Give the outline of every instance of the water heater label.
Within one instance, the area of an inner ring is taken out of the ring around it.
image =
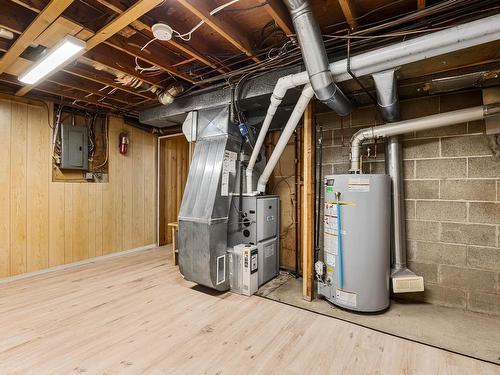
[[[356,293],[346,292],[339,289],[337,289],[336,292],[336,301],[350,307],[357,307]]]
[[[336,235],[334,235],[326,234],[324,238],[324,246],[325,252],[330,253],[334,255],[338,255],[338,239]]]
[[[348,181],[348,188],[350,191],[361,192],[369,192],[370,190],[370,179],[368,178],[350,178]]]
[[[335,267],[335,255],[327,252],[325,252],[325,261],[328,266]]]

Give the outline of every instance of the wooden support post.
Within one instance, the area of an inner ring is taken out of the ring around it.
[[[313,284],[314,286],[313,273],[314,245],[313,241],[314,237],[314,142],[314,120],[315,110],[314,101],[311,101],[304,112],[303,129],[303,157],[302,161],[303,175],[302,216],[301,230],[302,248],[302,263],[303,285],[303,298],[308,301],[311,301],[313,296]]]

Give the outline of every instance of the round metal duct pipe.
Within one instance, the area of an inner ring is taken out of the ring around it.
[[[353,109],[353,105],[335,83],[329,68],[329,64],[320,29],[318,24],[312,12],[309,2],[304,0],[284,0],[290,12],[301,50],[305,66],[308,73],[309,79],[316,96],[318,99],[337,113],[342,116],[349,114]]]

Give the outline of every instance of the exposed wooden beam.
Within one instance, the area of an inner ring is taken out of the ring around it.
[[[172,40],[164,42],[171,45],[186,55],[220,72],[221,73],[225,73],[227,72],[220,68],[200,54],[193,50],[187,46],[181,44],[172,39]],[[119,6],[109,1],[105,0],[95,0],[109,9],[118,14],[122,14],[124,10]],[[141,31],[146,30],[150,33],[151,27],[138,19],[134,23]]]
[[[129,23],[138,18],[162,2],[164,0],[140,0],[116,18],[116,19],[109,23],[96,33],[94,36],[87,40],[86,50],[90,50],[106,40],[129,24]],[[18,96],[22,96],[29,92],[35,85],[26,85],[15,94]],[[70,61],[66,62],[60,69],[66,66],[84,53],[85,51],[76,56]]]
[[[136,96],[145,99],[146,101],[151,100],[156,100],[154,94],[147,92],[143,93],[129,88],[99,74],[97,70],[89,71],[80,67],[75,65],[71,65],[60,71],[78,78],[101,85],[101,87],[108,86],[126,94]],[[21,57],[16,60],[16,69],[11,66],[4,72],[13,75],[17,75],[16,71],[18,71],[17,67],[19,66],[23,69],[32,62]],[[0,39],[0,52],[7,52],[8,48],[8,42]],[[15,83],[19,86],[19,81]]]
[[[193,84],[195,84],[193,78],[186,74],[177,71],[174,67],[167,63],[171,58],[171,56],[166,56],[165,52],[170,50],[164,48],[156,42],[148,48],[151,50],[155,45],[161,49],[163,53],[159,54],[158,58],[153,54],[148,57],[145,51],[141,51],[140,47],[135,46],[126,39],[117,33],[104,42],[112,47],[133,57],[136,57],[151,65],[155,65],[164,71],[172,75],[176,76]],[[84,40],[88,40],[94,36],[94,32],[82,26],[67,18],[61,17],[57,22],[62,23],[63,20],[67,29],[71,26],[76,30],[78,29],[78,32],[73,32],[70,34]],[[148,28],[148,26],[139,21],[134,21],[133,24],[140,24],[135,26],[142,30]],[[146,41],[150,40],[153,36],[145,36],[141,33]],[[18,0],[18,4],[25,4],[27,9],[28,5],[22,1]],[[116,10],[120,8],[112,6],[113,10]],[[44,42],[39,44],[41,44],[45,46]],[[39,4],[38,0],[35,4]],[[54,32],[51,30],[45,30],[48,31]],[[33,8],[31,5],[29,9]],[[123,13],[121,10],[119,14]],[[136,44],[141,44],[140,42]]]
[[[417,0],[417,9],[420,10],[425,8],[426,6],[426,0]]]
[[[315,112],[314,101],[311,101],[306,108],[303,118],[303,165],[302,163],[303,173],[302,214],[301,232],[302,252],[303,297],[306,301],[312,301],[313,293],[314,277],[313,279],[314,245],[313,239],[314,237],[314,150],[315,152],[314,141],[315,130],[314,127],[314,118]]]
[[[163,0],[140,0],[112,21],[99,30],[96,34],[87,41],[87,49],[89,50],[102,43],[135,20],[142,16],[156,6],[163,2]]]
[[[258,4],[263,4],[264,8],[268,13],[272,17],[276,23],[286,35],[291,35],[295,33],[291,19],[288,11],[282,1],[278,0],[257,0]]]
[[[117,83],[110,79],[106,79],[96,74],[91,74],[85,70],[79,67],[75,66],[64,68],[63,71],[72,75],[92,81],[100,84],[109,86],[130,94],[146,99],[153,100],[153,98],[137,91],[135,91]]]
[[[348,24],[351,31],[355,31],[357,29],[356,14],[354,7],[354,4],[350,1],[352,0],[338,0],[338,2],[342,10],[344,16]]]
[[[53,95],[57,97],[63,97],[100,106],[106,108],[115,110],[120,108],[122,105],[113,105],[110,103],[101,102],[96,99],[96,97],[90,97],[84,98],[88,93],[82,90],[78,90],[71,88],[63,89],[64,86],[54,82],[48,80],[43,83],[42,87],[36,87],[35,90]],[[20,85],[15,76],[4,74],[0,77],[0,81],[10,83],[16,85]],[[77,95],[78,92],[82,92],[82,95]]]
[[[97,70],[90,71],[74,65],[70,65],[61,70],[63,71],[77,77],[83,78],[91,82],[95,82],[104,86],[109,86],[117,89],[124,93],[131,94],[146,99],[155,100],[154,95],[147,92],[143,93],[129,88],[99,74]],[[25,70],[33,62],[18,56],[16,63],[7,68],[5,72],[17,76],[19,72]],[[0,39],[0,52],[6,52],[9,48],[10,44],[5,40]],[[84,57],[82,59],[92,63],[97,63],[103,66],[107,65]],[[113,68],[123,74],[135,76],[135,75],[125,72],[123,72],[119,69]],[[20,35],[21,32],[13,29],[12,32]]]
[[[237,27],[227,20],[220,17],[216,18],[210,15],[211,10],[205,0],[176,0],[184,7],[203,21],[218,34],[239,50],[244,53],[257,63],[261,61],[251,52],[250,43],[237,28]]]
[[[19,56],[24,52],[26,48],[32,44],[37,37],[60,16],[65,9],[74,1],[72,0],[52,0],[38,15],[28,27],[17,39],[0,61],[0,74],[4,72],[7,67],[14,63]]]
[[[113,48],[123,52],[132,57],[136,57],[149,65],[153,65],[170,74],[179,77],[192,84],[196,84],[196,81],[192,79],[189,75],[177,71],[171,66],[169,66],[160,61],[152,54],[146,58],[146,54],[142,51],[140,47],[136,47],[128,45],[126,47],[123,42],[117,38],[111,42],[106,40],[105,44]]]

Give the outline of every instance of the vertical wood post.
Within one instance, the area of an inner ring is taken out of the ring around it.
[[[314,139],[314,123],[313,119],[315,110],[314,105],[314,101],[311,101],[304,112],[303,131],[303,159],[302,163],[303,173],[302,215],[301,235],[302,243],[302,262],[303,284],[303,298],[311,302],[313,294],[313,263],[314,245],[313,241],[314,235]]]

